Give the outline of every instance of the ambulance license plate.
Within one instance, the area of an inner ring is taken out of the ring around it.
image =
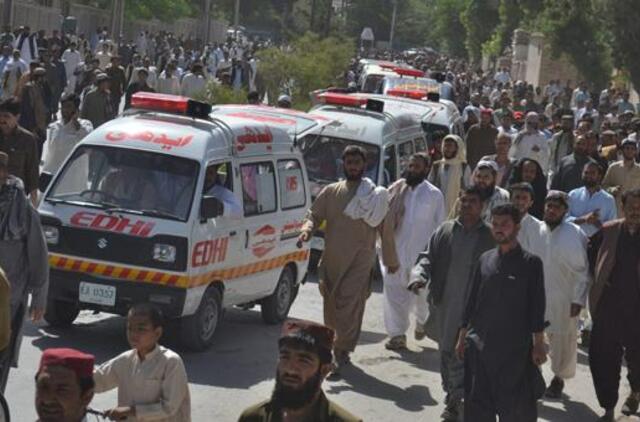
[[[79,287],[79,301],[81,302],[101,305],[110,306],[115,306],[116,298],[116,288],[112,286],[108,286],[99,284],[84,282],[80,282]]]

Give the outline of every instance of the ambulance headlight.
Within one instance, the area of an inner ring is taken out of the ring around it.
[[[53,245],[57,245],[59,243],[59,239],[60,235],[58,227],[50,226],[45,226],[47,225],[43,226],[43,230],[44,234],[47,244]]]
[[[155,244],[153,251],[153,259],[160,262],[164,262],[171,263],[175,262],[176,258],[176,247],[172,245],[162,244]]]

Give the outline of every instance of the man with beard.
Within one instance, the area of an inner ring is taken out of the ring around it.
[[[616,198],[617,208],[618,217],[624,217],[624,213],[621,200],[622,194],[627,191],[640,188],[640,164],[636,163],[635,159],[638,152],[638,145],[634,140],[627,138],[622,143],[621,149],[623,155],[623,159],[612,164],[608,169],[602,182],[603,188]]]
[[[239,417],[239,422],[300,421],[335,422],[355,422],[361,420],[327,399],[321,387],[323,381],[332,369],[331,358],[334,339],[334,330],[311,321],[289,320],[284,323],[279,343],[279,358],[276,375],[276,384],[271,399],[249,408]]]
[[[388,210],[388,194],[386,189],[375,186],[371,180],[363,177],[366,166],[366,152],[362,147],[352,145],[345,148],[342,157],[346,179],[326,186],[318,195],[306,217],[299,238],[299,242],[308,242],[324,220],[327,226],[324,231],[325,247],[318,271],[319,280],[319,288],[324,300],[324,323],[335,330],[337,336],[334,346],[335,367],[334,376],[339,376],[342,368],[350,363],[349,354],[354,351],[359,338],[366,301],[370,294],[370,286],[376,255],[375,245],[378,227],[382,222]]]
[[[482,215],[483,220],[490,225],[491,217],[491,210],[496,206],[509,203],[510,199],[508,190],[496,186],[498,167],[496,163],[492,161],[480,161],[472,175],[473,184],[480,189],[483,204]],[[454,209],[454,213],[449,214],[449,218],[454,218],[459,211],[460,201],[458,200]]]
[[[11,287],[10,306],[10,316],[12,323],[11,343],[0,357],[0,391],[4,391],[9,370],[20,344],[20,335],[23,319],[27,311],[28,295],[32,295],[30,312],[32,321],[38,321],[43,317],[48,287],[48,262],[47,249],[38,214],[25,195],[22,182],[15,177],[9,175],[9,156],[0,151],[0,267],[4,270]]]
[[[94,394],[94,383],[93,376],[94,356],[72,349],[59,348],[45,350],[42,355],[39,368],[35,378],[36,386],[35,406],[40,422],[88,422],[87,410]]]
[[[582,184],[581,175],[586,163],[594,161],[588,156],[587,149],[587,137],[596,135],[591,132],[584,134],[578,134],[574,141],[573,153],[561,159],[557,170],[553,175],[550,189],[568,192],[581,186]]]
[[[541,221],[529,214],[529,211],[533,205],[535,196],[533,186],[527,182],[522,182],[510,185],[510,195],[512,204],[520,211],[520,228],[518,234],[518,241],[521,247],[526,251],[530,251],[534,241],[539,234]]]
[[[535,422],[537,418],[536,402],[541,393],[543,382],[538,366],[546,361],[544,334],[545,295],[542,262],[539,258],[522,249],[517,240],[521,213],[513,204],[505,204],[492,209],[492,234],[498,247],[484,253],[476,264],[471,283],[471,291],[465,310],[456,346],[456,355],[465,362],[465,381],[464,420],[471,422],[495,422],[497,414],[501,422]]]
[[[562,115],[561,120],[561,130],[553,135],[550,144],[550,152],[551,156],[550,161],[550,171],[555,174],[557,172],[560,165],[560,161],[565,157],[572,153],[574,141],[574,119],[573,115],[568,114],[566,115]]]
[[[36,136],[19,125],[18,122],[21,107],[19,102],[13,98],[8,99],[0,102],[0,151],[7,154],[9,163],[8,168],[9,174],[21,180],[25,191],[31,198],[33,204],[35,205],[37,201],[38,169],[38,142]]]
[[[442,141],[442,149],[443,159],[434,162],[427,180],[440,190],[444,196],[446,216],[450,214],[461,191],[470,185],[471,173],[470,169],[466,161],[466,148],[462,139],[458,135],[450,134],[444,137]]]
[[[587,239],[577,226],[564,220],[569,206],[567,195],[559,191],[550,191],[545,201],[544,219],[529,251],[543,259],[544,267],[544,274],[546,298],[546,319],[550,324],[546,330],[550,345],[551,367],[554,376],[545,394],[546,398],[561,399],[565,380],[575,377],[577,358],[577,345],[578,317],[586,302],[589,280],[587,254]]]
[[[491,109],[482,109],[480,113],[480,122],[470,127],[467,133],[465,142],[466,142],[467,159],[471,168],[474,168],[483,156],[488,155],[495,154],[495,140],[499,132],[492,123],[493,113]]]
[[[406,332],[409,327],[409,312],[415,310],[416,321],[415,340],[421,340],[425,337],[424,327],[427,317],[426,291],[421,288],[417,296],[407,289],[410,273],[419,255],[424,249],[434,231],[445,219],[444,200],[441,192],[434,186],[425,180],[429,167],[429,156],[423,153],[417,153],[412,156],[409,162],[407,175],[390,186],[390,207],[382,228],[382,238],[391,240],[383,243],[381,262],[384,290],[384,320],[389,340],[384,347],[390,350],[401,350],[406,348]]]
[[[421,289],[426,288],[429,307],[429,320],[427,327],[428,335],[439,343],[442,384],[445,394],[445,408],[442,415],[443,421],[457,421],[464,393],[464,363],[456,357],[454,352],[458,331],[461,325],[465,301],[468,294],[470,277],[473,266],[482,253],[494,247],[490,229],[481,219],[482,205],[482,191],[475,186],[466,189],[460,199],[460,214],[458,218],[444,222],[430,238],[426,252],[420,255],[418,263],[411,273],[409,288],[416,293]]]
[[[63,95],[61,102],[61,119],[51,124],[48,131],[48,138],[43,147],[42,167],[41,171],[56,174],[64,161],[68,157],[75,146],[88,134],[93,130],[92,124],[89,120],[79,119],[79,110],[80,100],[76,94],[72,93]]]
[[[590,240],[590,257],[595,279],[589,295],[589,301],[593,323],[589,353],[589,364],[598,400],[605,412],[600,422],[614,422],[614,410],[618,400],[620,374],[623,355],[627,364],[627,376],[631,391],[622,408],[622,414],[631,415],[637,413],[640,402],[640,316],[640,226],[640,189],[626,191],[622,197],[625,218],[605,224],[601,231]]]
[[[547,174],[549,169],[550,153],[549,144],[545,136],[539,129],[539,115],[535,112],[530,112],[526,114],[525,123],[525,128],[518,133],[514,140],[509,154],[512,159],[519,160],[523,158],[527,158],[532,159],[538,162],[542,168],[545,175]]]
[[[34,134],[38,138],[39,158],[41,157],[42,151],[42,145],[46,137],[46,130],[50,115],[48,102],[50,97],[50,92],[46,82],[46,69],[39,67],[32,72],[30,81],[26,83],[22,91],[21,102],[21,110],[19,122],[22,127]]]
[[[568,195],[568,199],[569,207],[567,220],[579,226],[588,237],[592,236],[601,228],[603,223],[617,218],[617,210],[614,197],[601,188],[601,182],[603,175],[603,170],[596,162],[588,162],[583,169],[582,175],[583,187],[571,191]]]

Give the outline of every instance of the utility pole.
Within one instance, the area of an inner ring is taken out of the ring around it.
[[[234,22],[234,26],[237,33],[237,27],[239,26],[240,14],[240,0],[235,0],[235,5]]]
[[[3,7],[3,11],[2,22],[3,26],[8,26],[12,27],[13,11],[13,0],[4,0]]]
[[[391,22],[390,34],[389,41],[389,46],[390,50],[393,50],[393,46],[395,31],[396,21],[398,2],[398,0],[392,0],[393,2],[393,8]]]
[[[204,39],[205,44],[208,44],[210,40],[211,19],[210,15],[211,7],[212,0],[205,0],[204,17],[205,21],[203,26],[204,26],[205,35],[203,39]]]

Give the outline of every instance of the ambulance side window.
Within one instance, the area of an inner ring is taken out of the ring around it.
[[[408,165],[410,157],[413,155],[414,151],[413,144],[410,140],[399,145],[398,152],[399,150],[400,171],[401,175],[405,171]]]
[[[292,159],[278,160],[278,173],[279,185],[281,196],[281,210],[304,207],[306,204],[306,194],[302,169],[298,160]]]
[[[396,178],[396,158],[395,147],[392,145],[384,149],[384,153],[383,186],[388,187]]]
[[[252,216],[276,211],[277,207],[277,198],[274,166],[272,162],[260,162],[256,163],[244,164],[240,166],[240,171],[242,183],[244,212],[244,216]]]

